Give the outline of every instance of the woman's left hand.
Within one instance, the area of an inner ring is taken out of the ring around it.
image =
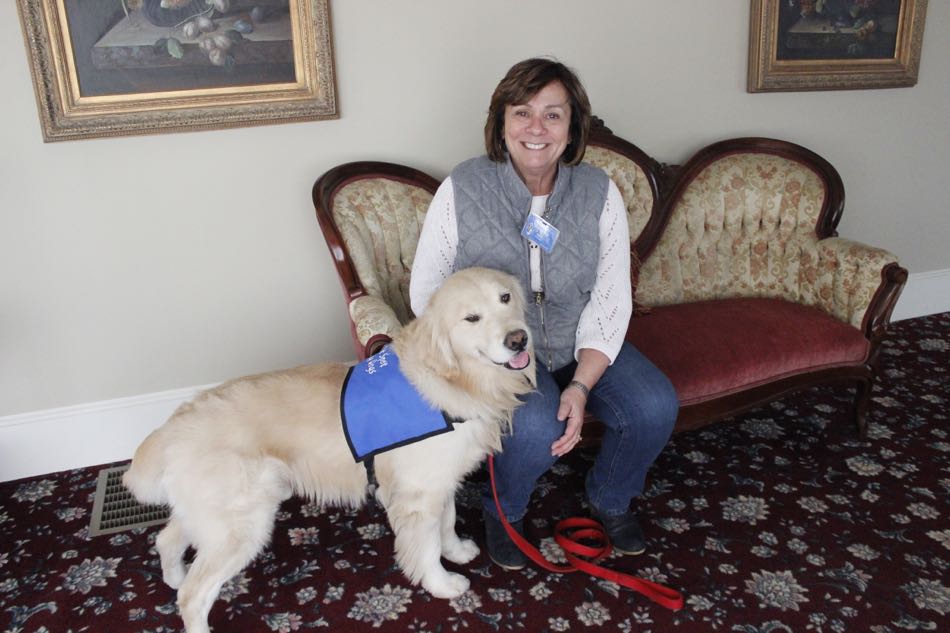
[[[578,349],[578,365],[575,370],[573,380],[562,392],[557,416],[558,420],[567,422],[564,434],[552,444],[551,450],[553,455],[560,457],[571,451],[581,441],[581,431],[588,397],[591,390],[603,374],[610,363],[610,359],[603,353],[598,350],[589,348]]]
[[[581,433],[587,397],[580,389],[569,385],[561,394],[560,403],[557,415],[558,420],[567,422],[564,434],[552,444],[551,450],[553,455],[560,457],[571,451],[581,441]]]

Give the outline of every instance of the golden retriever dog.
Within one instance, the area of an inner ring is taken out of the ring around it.
[[[155,539],[165,583],[178,590],[178,606],[188,633],[208,632],[207,616],[223,584],[250,563],[269,542],[279,504],[295,493],[324,504],[357,507],[367,498],[368,476],[363,464],[356,462],[341,422],[341,390],[351,364],[327,363],[241,378],[208,390],[182,406],[138,447],[123,483],[141,503],[170,505],[171,519]],[[404,327],[391,344],[405,377],[427,403],[444,411],[455,429],[376,454],[377,495],[395,535],[395,557],[406,577],[438,598],[454,598],[468,590],[469,580],[442,567],[440,557],[461,565],[470,561],[480,552],[474,542],[456,535],[454,494],[461,481],[491,452],[500,450],[502,434],[510,430],[511,416],[521,396],[533,390],[535,379],[533,350],[523,318],[524,300],[517,279],[498,271],[472,267],[450,276],[433,296],[424,314]],[[186,568],[182,556],[190,545],[196,550],[193,562]]]

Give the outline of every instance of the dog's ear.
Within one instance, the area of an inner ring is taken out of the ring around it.
[[[461,373],[459,361],[453,349],[447,329],[430,309],[424,315],[417,319],[414,333],[417,337],[418,348],[423,363],[444,378],[450,381],[458,378]]]

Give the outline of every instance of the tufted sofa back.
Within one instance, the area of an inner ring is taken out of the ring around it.
[[[403,325],[412,315],[409,299],[409,280],[421,227],[433,194],[417,184],[383,178],[375,177],[354,180],[339,189],[333,209],[334,220],[348,249],[354,266],[367,292],[380,298],[392,308]]]
[[[652,214],[657,192],[646,169],[632,159],[609,148],[591,145],[587,149],[583,160],[604,170],[618,187],[625,203],[632,241],[639,236],[647,224]]]
[[[641,264],[636,279],[636,302],[647,307],[732,297],[772,297],[817,307],[859,328],[881,279],[855,273],[859,268],[876,269],[896,260],[890,253],[836,238],[836,228],[844,206],[844,188],[837,170],[820,156],[801,146],[773,139],[744,138],[718,142],[701,150],[683,166],[672,170],[653,161],[636,147],[609,133],[594,134],[585,159],[606,170],[622,191],[627,207],[632,239]]]
[[[839,174],[825,159],[802,147],[778,140],[749,138],[719,142],[699,151],[681,170],[651,232],[656,238],[646,250],[640,273],[637,299],[649,306],[736,297],[772,297],[817,307],[858,328],[880,280],[854,274],[872,258],[876,267],[895,260],[891,254],[837,239],[835,229],[843,210],[844,192]]]
[[[757,151],[743,151],[715,157],[691,170],[684,169],[683,179],[666,208],[665,225],[661,236],[642,269],[639,290],[643,301],[655,305],[740,296],[765,296],[800,301],[802,290],[801,276],[815,275],[816,253],[819,237],[816,231],[829,198],[827,182],[813,168],[797,160]]]
[[[348,303],[359,297],[373,298],[372,302],[360,302],[364,309],[384,305],[391,309],[400,323],[405,324],[412,316],[409,298],[409,279],[420,231],[426,212],[439,183],[426,173],[400,165],[381,162],[357,162],[335,167],[322,176],[314,186],[313,197],[318,219],[331,251]]]

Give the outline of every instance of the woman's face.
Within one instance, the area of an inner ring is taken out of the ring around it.
[[[552,185],[558,162],[570,141],[571,108],[568,93],[560,81],[553,81],[544,87],[525,104],[506,105],[504,119],[504,139],[515,168],[531,190],[534,184],[540,182],[548,186]]]

